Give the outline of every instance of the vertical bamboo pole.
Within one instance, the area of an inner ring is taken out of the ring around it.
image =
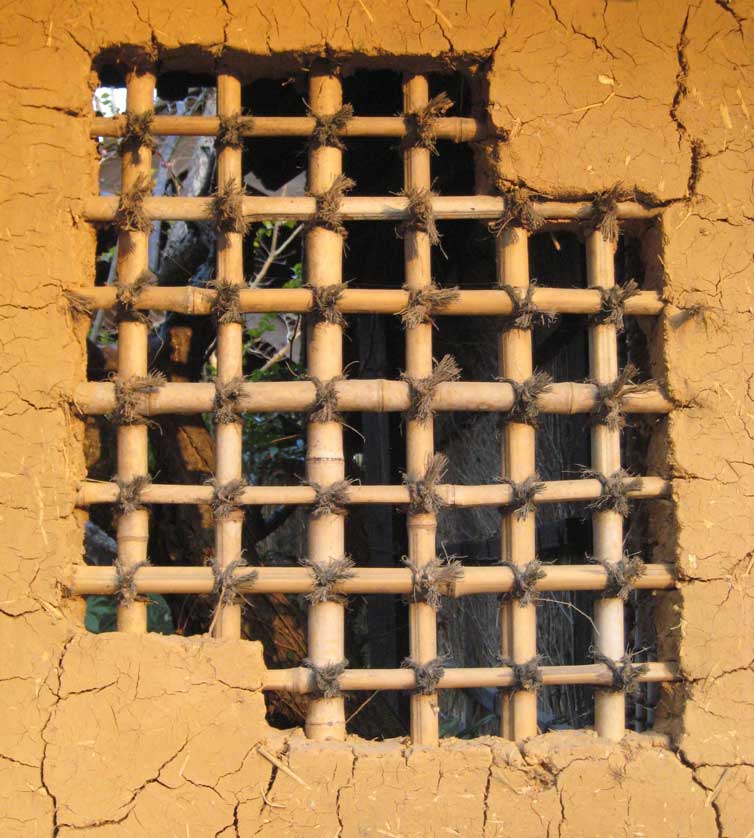
[[[343,431],[339,421],[308,423],[306,464],[308,480],[325,486],[344,479]],[[340,662],[345,656],[344,604],[329,601],[310,605],[308,621],[308,657],[316,667]],[[342,263],[343,241],[339,233],[322,227],[314,227],[306,234],[305,263],[307,282],[314,288],[342,283]],[[308,330],[307,354],[309,374],[325,382],[342,375],[342,326],[320,320]],[[327,514],[308,518],[308,558],[321,566],[344,556],[345,550],[345,531],[343,515]],[[309,705],[305,727],[306,735],[313,740],[345,739],[345,718],[343,697],[313,699]],[[342,87],[338,76],[324,60],[313,65],[309,77],[309,99],[312,112],[322,116],[336,113],[342,106]],[[342,172],[342,152],[333,146],[311,147],[309,154],[309,191],[315,194],[325,192]]]
[[[595,606],[596,647],[600,653],[617,661],[623,657],[625,644],[623,601],[619,598],[598,599]],[[593,325],[589,331],[590,377],[599,384],[612,383],[618,376],[617,331],[614,325]],[[593,511],[592,520],[594,555],[605,561],[619,562],[623,553],[623,518],[616,510]],[[611,288],[615,285],[614,266],[614,245],[603,237],[599,229],[587,234],[586,243],[587,269],[587,283],[589,287]],[[595,693],[595,724],[599,735],[614,741],[621,739],[625,731],[625,697],[623,693],[603,691]],[[621,467],[620,432],[598,423],[591,430],[591,468],[608,477]]]
[[[146,376],[148,371],[148,326],[140,322],[124,321],[118,325],[118,375],[124,379]],[[148,473],[148,430],[145,424],[121,425],[117,432],[117,472],[119,480],[128,481]],[[125,569],[146,561],[149,530],[149,512],[144,509],[121,514],[117,527],[118,559]],[[118,237],[118,283],[123,286],[133,284],[142,273],[148,269],[148,232],[121,232]],[[126,74],[127,108],[130,113],[137,114],[152,110],[156,79],[154,73],[141,69]],[[146,145],[137,150],[125,150],[122,157],[121,176],[121,192],[125,195],[133,188],[141,176],[145,175],[151,179],[152,152]],[[147,629],[147,603],[139,601],[118,607],[117,626],[119,631],[136,634],[145,633]]]
[[[412,603],[409,607],[409,646],[411,659],[421,665],[437,657],[437,626],[435,610],[426,603]],[[426,231],[406,231],[404,243],[405,277],[407,289],[417,290],[431,285],[431,245]],[[423,477],[434,450],[433,418],[424,422],[411,419],[406,424],[407,475],[408,481],[417,481]],[[439,705],[437,695],[414,694],[411,699],[411,735],[414,744],[433,745],[438,743]],[[426,378],[432,374],[432,323],[423,323],[406,330],[406,372],[414,379]],[[436,515],[427,513],[407,515],[409,557],[418,565],[428,563],[435,555]],[[430,150],[420,147],[409,147],[404,150],[404,189],[430,189]],[[428,79],[418,75],[405,75],[403,85],[404,112],[408,113],[428,104]]]
[[[242,439],[243,426],[236,422],[216,424],[216,466],[215,479],[220,485],[243,478]],[[243,375],[243,323],[226,323],[217,325],[217,381],[222,384]],[[245,284],[243,272],[243,234],[235,232],[218,232],[216,273],[219,281],[241,286]],[[215,556],[221,570],[242,555],[243,510],[237,510],[215,523]],[[228,73],[220,73],[217,78],[217,110],[219,116],[228,117],[241,113],[241,85],[239,79]],[[242,185],[242,149],[227,146],[220,149],[217,156],[218,170],[217,180],[218,190],[229,184]],[[213,620],[213,636],[226,639],[239,639],[241,635],[241,604],[220,604]]]
[[[533,603],[523,606],[514,601],[502,605],[502,653],[516,664],[526,663],[536,656],[536,607]],[[501,454],[502,476],[516,482],[522,482],[535,475],[535,429],[526,423],[508,422],[501,434]],[[510,227],[504,229],[496,241],[497,283],[520,289],[523,297],[529,285],[528,235],[524,229]],[[535,558],[535,515],[532,511],[522,520],[513,511],[503,515],[501,537],[501,556],[523,569]],[[512,328],[501,332],[499,343],[499,363],[501,376],[520,382],[530,377],[533,371],[531,330]],[[515,740],[537,735],[537,692],[519,690],[502,696],[502,735]]]

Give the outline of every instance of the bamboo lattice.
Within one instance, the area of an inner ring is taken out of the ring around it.
[[[406,321],[406,374],[403,380],[343,381],[341,317],[313,318],[307,333],[308,380],[276,383],[243,381],[243,313],[256,312],[315,313],[322,288],[331,293],[333,312],[401,315],[418,295],[432,293],[431,255],[435,219],[501,220],[510,206],[505,196],[436,196],[431,193],[430,157],[434,139],[471,142],[486,137],[486,125],[474,119],[433,115],[430,142],[416,142],[414,120],[433,106],[426,76],[408,73],[403,80],[404,117],[351,117],[331,129],[330,141],[314,142],[320,127],[343,106],[340,77],[324,60],[310,68],[308,117],[242,117],[240,80],[229,71],[217,74],[218,117],[155,116],[149,123],[152,135],[216,135],[233,122],[240,137],[310,136],[307,197],[244,197],[241,142],[222,144],[218,151],[217,195],[212,198],[155,198],[150,195],[151,143],[125,144],[131,124],[152,110],[156,75],[143,67],[126,75],[128,116],[92,120],[92,136],[123,137],[122,198],[97,197],[87,200],[83,214],[90,222],[114,222],[119,226],[118,287],[76,289],[83,306],[118,312],[118,371],[114,381],[83,383],[73,398],[81,414],[123,416],[125,386],[130,414],[119,424],[117,482],[83,481],[76,504],[120,503],[116,567],[76,567],[68,584],[74,595],[119,594],[118,630],[146,632],[146,597],[160,592],[216,596],[210,634],[223,639],[241,638],[241,597],[278,593],[309,595],[308,658],[302,667],[267,672],[262,688],[312,694],[305,731],[313,739],[342,739],[347,735],[342,690],[411,689],[411,736],[417,745],[438,743],[438,689],[493,687],[502,690],[502,735],[517,740],[537,734],[537,688],[559,684],[587,684],[596,687],[595,717],[598,734],[616,740],[625,732],[625,693],[614,688],[625,659],[622,597],[614,595],[615,574],[624,560],[622,512],[604,500],[669,498],[671,483],[659,477],[632,478],[621,471],[620,426],[596,422],[591,430],[592,473],[576,480],[537,482],[535,471],[535,425],[521,413],[521,389],[533,381],[531,318],[546,313],[589,315],[590,382],[561,382],[536,388],[526,404],[534,413],[593,414],[619,379],[617,320],[603,314],[658,316],[664,304],[656,291],[615,298],[614,236],[601,226],[587,233],[587,289],[536,288],[530,285],[527,225],[509,216],[496,238],[496,287],[461,291],[438,302],[436,313],[451,316],[504,316],[513,321],[499,339],[499,382],[463,382],[440,376],[433,362],[431,320]],[[439,587],[443,597],[502,594],[500,667],[444,669],[438,655],[436,609],[414,597],[409,606],[409,667],[395,670],[349,670],[345,660],[344,597],[355,594],[411,595],[419,575],[436,561],[437,509],[488,505],[506,507],[501,525],[501,566],[460,568]],[[242,546],[244,506],[275,504],[315,505],[322,488],[338,486],[339,505],[390,504],[406,508],[409,567],[349,568],[342,511],[313,508],[308,521],[306,567],[243,567]],[[154,310],[217,316],[217,381],[149,386],[146,312]],[[501,435],[502,482],[480,486],[445,484],[434,448],[433,413],[459,410],[507,413]],[[148,482],[147,423],[160,414],[193,414],[216,411],[216,464],[213,485],[167,485]],[[243,413],[285,411],[307,413],[306,484],[295,486],[248,486],[243,477]],[[341,411],[406,412],[406,485],[397,486],[345,485]],[[534,591],[605,591],[595,608],[597,662],[580,666],[538,666]],[[149,229],[152,219],[214,222],[217,228],[217,274],[212,287],[153,287],[147,282]],[[247,223],[260,220],[307,221],[304,289],[248,289],[243,276],[243,236]],[[210,505],[215,513],[215,552],[212,567],[152,567],[147,564],[150,503]],[[405,273],[403,289],[349,289],[342,286],[343,221],[398,221],[404,243]],[[402,137],[405,192],[395,197],[344,196],[341,144],[333,137]],[[535,511],[540,504],[591,501],[595,565],[536,566]],[[593,221],[595,208],[592,201],[538,201],[539,230]],[[621,392],[621,412],[668,414],[674,406],[658,386],[649,385]],[[676,585],[672,566],[650,563],[631,583],[635,589],[662,590]],[[660,211],[617,199],[612,206],[615,218],[646,224]],[[637,683],[676,680],[679,670],[672,664],[652,663],[632,676]],[[139,190],[137,223],[123,223],[124,198]],[[321,691],[321,673],[338,670],[331,693]],[[537,675],[526,681],[527,666]]]

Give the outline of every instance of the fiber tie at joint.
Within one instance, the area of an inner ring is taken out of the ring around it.
[[[420,664],[408,657],[401,662],[401,668],[404,668],[413,670],[415,679],[415,688],[414,693],[422,695],[433,695],[437,690],[438,685],[445,671],[444,665],[446,660],[441,657],[437,657],[423,664]]]
[[[138,595],[135,576],[139,569],[150,566],[149,561],[145,560],[128,566],[124,565],[120,557],[115,560],[114,566],[116,573],[116,584],[118,601],[121,606],[127,607],[136,602],[149,602],[148,597]]]
[[[213,592],[218,598],[218,605],[235,605],[243,598],[238,589],[241,584],[255,583],[258,577],[257,569],[250,569],[239,575],[234,575],[238,569],[248,567],[246,560],[242,558],[235,559],[223,567],[220,566],[218,558],[214,556],[209,560],[214,579]]]
[[[600,292],[601,307],[598,313],[590,317],[590,324],[595,325],[614,325],[619,333],[625,329],[624,318],[625,302],[641,292],[636,280],[630,279],[622,286],[616,285],[608,289],[600,287],[596,289]]]
[[[633,380],[639,372],[634,365],[629,362],[614,381],[608,384],[599,384],[593,380],[589,380],[598,390],[596,403],[591,412],[591,424],[602,424],[613,430],[621,430],[626,427],[626,420],[623,411],[623,398],[627,395],[651,390],[656,384],[653,380],[637,383]]]
[[[141,162],[141,150],[155,151],[156,142],[152,133],[155,111],[151,109],[140,113],[126,112],[126,123],[122,133],[118,152],[122,156],[128,153],[133,154],[136,163]]]
[[[414,328],[425,323],[434,324],[433,316],[442,313],[442,309],[459,298],[459,291],[458,287],[450,288],[440,288],[433,284],[425,288],[417,289],[406,289],[409,293],[409,298],[407,306],[398,312],[401,318],[404,329]]]
[[[596,194],[592,201],[593,208],[592,217],[589,223],[590,229],[599,231],[605,240],[612,243],[617,241],[619,235],[618,212],[618,203],[633,196],[623,188],[622,183],[618,182],[608,189]]]
[[[240,308],[240,294],[241,286],[234,284],[222,279],[217,279],[206,282],[206,287],[217,290],[211,308],[211,312],[215,317],[218,325],[243,322],[243,314]]]
[[[155,285],[158,280],[157,276],[147,269],[140,274],[132,283],[124,284],[118,284],[116,294],[115,315],[118,322],[138,322],[148,325],[150,321],[147,313],[136,308],[138,297],[145,288]]]
[[[346,479],[324,486],[312,481],[306,483],[315,490],[316,497],[311,510],[312,517],[316,518],[330,514],[343,515],[347,513],[346,505],[348,501],[348,491],[353,481]]]
[[[318,193],[307,192],[308,196],[316,198],[316,207],[314,216],[307,225],[309,230],[317,227],[327,229],[338,234],[344,238],[347,236],[347,231],[342,222],[340,211],[341,202],[347,193],[355,187],[355,181],[340,173],[328,189]]]
[[[403,479],[409,490],[409,503],[408,510],[409,514],[435,514],[446,504],[436,491],[435,486],[441,482],[448,465],[448,458],[443,453],[436,453],[428,458],[424,477],[416,481],[410,482],[404,473]]]
[[[65,290],[63,294],[67,302],[70,309],[74,315],[86,316],[90,317],[93,313],[93,308],[87,297],[74,291]]]
[[[217,231],[224,234],[235,233],[243,235],[247,231],[249,223],[245,218],[243,212],[243,203],[244,189],[235,178],[232,178],[218,188],[217,192],[212,196],[210,213]]]
[[[114,384],[116,405],[115,410],[107,417],[114,425],[132,425],[145,424],[151,426],[156,426],[155,422],[142,414],[139,409],[142,397],[155,392],[166,383],[165,376],[159,372],[153,372],[145,376],[134,376],[123,378],[116,373],[109,376],[110,381]]]
[[[313,307],[313,313],[318,321],[346,327],[346,319],[338,308],[338,304],[347,286],[346,282],[316,287],[310,285],[306,286],[312,291]]]
[[[607,574],[607,583],[602,596],[606,598],[619,598],[626,601],[631,591],[635,588],[636,582],[646,572],[646,566],[639,555],[630,555],[624,553],[621,559],[617,561],[609,561],[598,557],[590,556],[589,561],[603,567]]]
[[[514,401],[512,407],[504,415],[504,422],[515,422],[537,427],[540,410],[537,403],[538,398],[552,389],[553,380],[551,376],[543,371],[537,371],[522,382],[510,378],[500,377],[495,380],[510,384],[514,392]]]
[[[309,569],[313,577],[314,583],[313,590],[306,595],[307,600],[313,604],[328,602],[344,603],[347,598],[344,594],[337,593],[333,589],[337,584],[354,576],[353,568],[354,564],[350,556],[346,555],[337,558],[333,558],[326,562],[318,562],[312,559],[304,557],[299,560],[300,565]]]
[[[243,423],[243,418],[238,411],[238,403],[244,382],[243,377],[235,377],[225,382],[215,381],[216,390],[213,405],[213,423],[218,424]]]
[[[513,235],[517,237],[515,231],[516,227],[524,229],[530,232],[537,232],[544,224],[546,219],[537,211],[535,202],[531,199],[534,193],[522,187],[516,187],[509,191],[503,192],[504,208],[503,212],[499,218],[489,223],[488,228],[498,238],[507,228],[512,228]]]
[[[505,592],[500,595],[501,602],[517,601],[520,607],[529,606],[537,593],[536,583],[547,576],[540,561],[535,559],[531,561],[522,567],[506,560],[500,562],[499,564],[510,569],[514,577],[513,587],[509,592]]]
[[[512,490],[512,500],[503,506],[504,512],[513,511],[518,520],[525,520],[530,512],[534,513],[536,509],[535,500],[536,495],[544,489],[545,484],[541,482],[535,477],[527,477],[524,481],[518,482],[506,477],[497,478],[497,482],[510,486]]]
[[[142,491],[152,483],[152,479],[150,475],[139,475],[130,480],[125,480],[121,478],[116,478],[116,482],[118,487],[118,495],[115,503],[119,515],[127,514],[135,511],[144,509],[145,505],[142,499]]]
[[[588,506],[590,508],[598,511],[613,510],[625,518],[630,514],[628,492],[641,490],[642,478],[630,475],[627,471],[620,469],[608,476],[596,471],[585,469],[582,475],[588,479],[596,479],[601,483],[602,494]]]
[[[534,691],[543,686],[543,679],[540,665],[541,661],[541,656],[537,655],[525,663],[516,663],[507,658],[501,657],[499,659],[500,665],[509,667],[513,670],[514,684],[511,688],[513,690]]]
[[[622,692],[627,695],[635,695],[640,691],[641,685],[639,677],[648,671],[647,663],[637,664],[633,663],[630,655],[626,654],[617,661],[593,649],[591,653],[594,662],[606,665],[610,670],[612,677],[612,682],[610,686],[600,688],[612,692]]]
[[[406,125],[406,135],[403,142],[403,148],[415,147],[427,149],[432,154],[437,154],[436,120],[442,117],[453,107],[454,103],[445,92],[441,92],[430,100],[426,105],[419,107],[403,115]]]
[[[502,284],[498,287],[507,294],[511,301],[513,310],[510,316],[502,318],[501,330],[506,331],[512,329],[519,329],[526,330],[531,329],[535,322],[541,325],[552,325],[557,319],[558,315],[552,312],[540,311],[533,302],[533,294],[537,286],[536,280],[532,279],[525,288],[512,286],[508,284]]]
[[[435,556],[428,562],[424,564],[417,564],[415,560],[404,556],[401,561],[411,571],[412,579],[412,591],[408,598],[409,602],[417,603],[421,602],[426,603],[435,609],[439,609],[441,605],[441,597],[448,595],[456,582],[464,577],[462,563],[453,557],[448,557],[445,561]]]
[[[236,479],[223,484],[213,477],[212,479],[206,481],[206,485],[212,486],[213,490],[213,496],[209,504],[215,519],[220,520],[226,519],[234,513],[242,508],[239,500],[243,492],[247,485],[246,481],[240,479]]]
[[[397,228],[396,233],[399,238],[405,238],[406,234],[417,231],[426,233],[431,245],[440,245],[440,236],[435,223],[434,212],[432,206],[432,198],[437,197],[431,190],[424,188],[410,188],[399,193],[408,198],[407,217]]]
[[[308,418],[310,422],[320,423],[329,422],[342,422],[342,417],[337,410],[338,399],[337,388],[338,383],[346,379],[342,376],[336,376],[324,382],[316,376],[308,376],[307,379],[315,385],[316,392],[315,401]]]
[[[241,149],[243,146],[242,130],[245,124],[252,122],[250,117],[242,118],[240,113],[236,113],[229,115],[219,117],[219,128],[215,140],[215,149],[220,150],[227,148]]]
[[[345,659],[339,662],[331,662],[321,666],[316,665],[311,659],[306,658],[302,660],[302,665],[310,670],[314,677],[314,684],[315,688],[311,693],[314,698],[335,698],[341,696],[340,677],[348,666],[349,662]]]
[[[315,126],[310,139],[310,148],[317,148],[326,146],[342,150],[346,148],[339,134],[354,115],[353,105],[346,103],[336,113],[323,115],[316,113],[307,105],[308,114],[315,119]]]
[[[137,178],[130,189],[121,193],[114,219],[115,226],[121,232],[151,232],[151,221],[144,208],[144,201],[152,195],[153,185],[151,178],[142,172]]]
[[[461,372],[454,358],[450,355],[445,355],[440,361],[436,363],[431,375],[424,378],[415,378],[404,372],[401,376],[401,380],[406,381],[409,387],[411,405],[408,412],[408,418],[426,424],[434,414],[432,403],[437,386],[442,383],[459,381]]]

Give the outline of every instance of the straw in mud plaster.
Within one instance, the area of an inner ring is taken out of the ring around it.
[[[307,106],[308,114],[315,119],[315,127],[309,142],[310,148],[318,148],[324,146],[332,147],[344,151],[345,146],[339,134],[354,115],[353,105],[345,103],[339,110],[332,114],[326,115],[319,115]]]
[[[339,583],[354,576],[353,570],[354,564],[351,558],[347,555],[321,563],[305,557],[299,560],[299,564],[311,571],[314,582],[313,590],[305,596],[310,603],[335,602],[342,603],[346,601],[346,596],[336,592],[332,589]]]
[[[424,378],[415,378],[404,372],[400,378],[408,383],[410,392],[411,406],[408,412],[408,418],[426,424],[434,414],[432,403],[437,386],[442,383],[457,381],[461,377],[461,372],[452,355],[445,355],[435,366],[431,375]]]
[[[408,487],[410,500],[408,510],[410,514],[436,513],[444,506],[444,502],[435,489],[436,485],[440,483],[448,466],[448,458],[443,453],[434,453],[428,461],[424,477],[414,482],[409,482],[406,475],[403,476],[404,482]]]
[[[620,469],[607,476],[590,469],[584,469],[583,476],[588,479],[597,479],[600,483],[603,490],[601,496],[591,503],[588,508],[599,511],[608,510],[614,510],[624,517],[628,516],[630,512],[628,493],[632,491],[638,491],[642,485],[642,478],[630,475],[627,471]]]
[[[607,584],[601,595],[606,598],[619,598],[626,602],[629,595],[634,588],[637,581],[645,572],[646,566],[642,559],[637,555],[629,555],[625,553],[619,561],[609,561],[598,557],[590,556],[589,561],[601,565],[607,573]]]
[[[314,698],[334,698],[341,695],[341,691],[339,679],[347,667],[349,662],[345,659],[339,662],[326,664],[322,666],[318,666],[309,658],[302,659],[302,666],[311,670],[314,676],[315,689],[311,693]]]
[[[440,288],[433,284],[419,289],[407,289],[409,293],[409,300],[407,306],[398,312],[404,328],[409,329],[425,323],[434,323],[433,316],[442,312],[443,308],[456,300],[460,296],[458,287],[450,288]]]
[[[628,695],[636,695],[642,686],[638,678],[649,670],[646,663],[638,664],[633,663],[630,655],[625,655],[616,661],[593,649],[591,655],[595,662],[604,664],[610,669],[612,676],[612,685],[603,689],[613,692],[622,692]]]
[[[91,316],[93,313],[93,308],[87,297],[76,292],[65,290],[63,294],[71,311],[76,315],[85,316]]]
[[[514,578],[513,586],[511,590],[500,595],[501,602],[517,601],[520,607],[529,606],[536,594],[536,583],[547,576],[541,563],[535,559],[522,567],[506,560],[500,561],[499,565],[507,567],[512,571]]]
[[[553,382],[552,376],[543,371],[536,371],[533,375],[521,382],[509,378],[499,377],[495,380],[510,384],[514,392],[514,401],[511,409],[503,414],[503,421],[521,423],[536,427],[540,411],[536,400],[543,394],[551,390]]]
[[[442,117],[452,108],[454,103],[445,92],[441,92],[430,100],[427,104],[405,114],[404,118],[407,128],[407,132],[403,142],[403,148],[415,147],[427,149],[432,154],[437,154],[436,139],[436,120]]]
[[[438,657],[431,660],[424,664],[420,664],[407,657],[401,662],[401,668],[405,668],[413,670],[416,684],[415,692],[422,695],[432,695],[437,691],[437,687],[440,680],[444,674],[444,658]]]
[[[435,555],[429,562],[422,564],[417,563],[413,558],[402,557],[403,564],[410,569],[412,577],[412,591],[408,598],[409,603],[423,602],[438,610],[441,605],[441,597],[448,594],[456,582],[463,578],[463,567],[460,561],[452,557],[444,561]]]

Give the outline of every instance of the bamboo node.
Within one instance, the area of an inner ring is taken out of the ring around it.
[[[543,490],[546,484],[539,482],[536,476],[526,478],[523,482],[518,482],[506,477],[497,478],[497,482],[510,486],[512,490],[512,498],[510,502],[503,505],[503,511],[508,512],[513,511],[518,520],[525,520],[530,512],[534,513],[536,509],[535,501],[536,495]]]
[[[136,179],[130,190],[121,193],[118,206],[114,218],[114,224],[120,232],[149,232],[151,228],[151,221],[144,207],[144,200],[152,195],[153,185],[150,177],[142,172]]]
[[[245,234],[249,225],[243,214],[243,203],[244,189],[234,177],[218,188],[212,199],[210,212],[216,228],[219,232],[227,234],[232,233]]]
[[[444,502],[434,487],[441,482],[448,465],[448,458],[441,452],[427,457],[427,465],[424,476],[419,480],[412,482],[408,480],[407,475],[403,474],[403,481],[408,487],[410,499],[408,509],[409,514],[435,514],[444,506]]]
[[[215,381],[216,389],[213,406],[213,423],[222,424],[243,423],[243,417],[238,411],[238,401],[241,395],[244,379],[240,377],[235,377],[225,382]]]
[[[401,561],[411,571],[412,579],[412,591],[406,600],[413,603],[423,602],[438,610],[441,605],[441,597],[450,595],[454,585],[463,578],[464,573],[462,563],[452,556],[444,560],[435,555],[429,561],[423,564],[418,564],[415,559],[404,556]]]
[[[317,423],[332,422],[342,422],[342,417],[337,411],[338,396],[337,391],[337,383],[345,380],[344,376],[336,376],[325,381],[313,376],[308,376],[306,379],[314,383],[316,391],[315,402],[309,414],[309,421]]]
[[[542,674],[540,665],[541,661],[541,656],[537,655],[525,663],[516,663],[505,657],[500,657],[499,661],[502,666],[506,666],[512,668],[515,683],[511,689],[515,690],[534,691],[543,686]]]
[[[148,325],[150,321],[147,313],[136,308],[138,297],[145,288],[156,284],[158,280],[157,276],[147,269],[142,272],[132,283],[124,284],[118,284],[116,292],[115,315],[118,322],[138,322]]]
[[[590,317],[590,324],[595,325],[614,325],[619,333],[624,330],[624,310],[626,300],[640,293],[640,289],[636,281],[631,279],[622,286],[616,285],[608,289],[604,288],[598,288],[601,300],[601,307],[598,313]]]
[[[420,664],[408,657],[401,662],[401,668],[405,668],[413,670],[415,679],[415,693],[423,695],[433,695],[437,690],[438,684],[444,674],[445,659],[441,657],[434,658],[424,664]]]
[[[426,149],[436,156],[437,152],[436,122],[438,118],[442,117],[453,107],[454,103],[445,92],[441,92],[424,105],[404,114],[404,120],[406,124],[406,133],[403,143],[404,148],[418,147]]]
[[[205,481],[205,485],[209,485],[213,487],[213,496],[209,504],[215,519],[220,520],[227,518],[232,514],[241,508],[240,498],[244,490],[248,484],[242,479],[236,479],[224,484],[221,483],[214,478]]]
[[[622,410],[623,398],[627,395],[649,391],[656,385],[653,380],[637,383],[633,380],[639,372],[634,365],[629,362],[614,381],[608,384],[600,384],[592,379],[588,382],[597,387],[597,397],[595,406],[591,412],[591,424],[604,424],[611,430],[621,430],[626,427],[626,420]]]
[[[114,566],[116,574],[116,581],[117,595],[120,605],[127,607],[138,601],[141,602],[149,602],[148,597],[138,596],[136,581],[136,574],[140,568],[151,566],[147,560],[136,563],[132,565],[125,565],[119,556],[115,561]]]
[[[217,151],[227,148],[241,149],[243,145],[242,131],[244,124],[252,121],[248,117],[243,120],[240,113],[233,114],[219,117],[219,128],[215,140],[215,147]]]
[[[356,186],[355,181],[340,173],[334,180],[329,188],[320,193],[307,192],[308,196],[316,198],[316,207],[314,215],[307,225],[308,229],[319,227],[335,232],[344,238],[347,236],[347,231],[341,220],[340,208],[343,197]]]
[[[509,378],[500,377],[495,380],[511,385],[514,392],[514,401],[512,407],[504,415],[504,422],[515,422],[537,427],[540,412],[537,400],[543,394],[551,390],[553,382],[552,376],[543,371],[537,371],[522,382]]]
[[[435,366],[431,375],[424,378],[414,378],[405,372],[401,374],[401,380],[406,381],[409,386],[411,405],[408,412],[408,418],[426,424],[432,417],[434,413],[432,405],[435,391],[438,385],[442,383],[458,381],[461,376],[461,372],[454,358],[450,355],[445,355]]]
[[[501,602],[517,601],[520,607],[524,607],[530,605],[536,593],[536,583],[547,576],[540,561],[535,559],[522,567],[504,559],[499,564],[508,568],[512,571],[514,578],[513,586],[511,590],[500,595]]]
[[[318,321],[340,326],[346,328],[346,320],[339,308],[338,304],[346,287],[345,282],[329,285],[316,287],[311,285],[307,286],[312,292],[312,296],[314,312]]]
[[[440,236],[435,223],[432,199],[437,196],[429,189],[423,188],[412,188],[402,190],[400,194],[408,198],[407,217],[398,227],[396,231],[398,238],[404,238],[406,234],[418,231],[426,233],[431,245],[440,245]]]
[[[589,555],[589,561],[601,565],[607,573],[607,583],[602,596],[606,598],[620,598],[625,602],[635,586],[637,580],[645,573],[646,565],[638,554],[629,555],[625,552],[619,561],[611,561]]]
[[[518,329],[527,330],[533,327],[535,320],[541,325],[551,325],[556,322],[558,317],[557,313],[541,311],[537,308],[533,300],[533,295],[536,288],[536,280],[532,279],[526,287],[523,297],[519,293],[525,289],[515,287],[508,284],[502,284],[497,286],[507,294],[511,301],[513,310],[510,316],[502,318],[501,330]]]
[[[609,476],[590,469],[583,470],[583,476],[588,479],[596,479],[601,483],[602,494],[587,508],[599,511],[614,510],[624,517],[628,516],[630,511],[628,493],[640,490],[642,485],[642,478],[631,475],[622,468],[614,472]]]
[[[310,670],[314,677],[314,688],[311,692],[314,698],[335,698],[341,696],[340,677],[348,666],[348,660],[344,659],[339,662],[331,662],[321,666],[316,665],[310,658],[302,659],[302,665]]]
[[[527,189],[520,187],[515,187],[511,190],[503,193],[504,209],[500,217],[488,224],[488,229],[498,238],[504,230],[510,227],[519,227],[531,232],[537,232],[545,223],[544,217],[537,211],[535,203],[532,199],[534,193]],[[516,241],[517,235],[514,229],[513,234]]]
[[[312,574],[314,582],[313,590],[305,596],[311,604],[327,602],[345,603],[347,597],[334,591],[333,588],[339,583],[354,576],[353,570],[354,564],[350,556],[346,555],[338,558],[332,558],[325,562],[319,562],[305,557],[298,560],[301,566],[309,568]]]
[[[345,103],[339,110],[332,114],[321,115],[316,113],[307,105],[308,114],[315,119],[315,126],[310,141],[310,148],[318,148],[324,146],[332,147],[344,151],[345,146],[339,135],[354,114],[353,106]]]
[[[315,490],[316,496],[311,512],[312,517],[317,518],[330,514],[343,515],[347,513],[346,505],[348,501],[348,490],[353,482],[350,478],[324,486],[310,480],[306,484]]]
[[[401,318],[404,329],[414,328],[425,323],[434,324],[433,316],[442,312],[443,308],[456,300],[460,296],[458,287],[450,288],[440,288],[433,284],[427,287],[418,289],[408,289],[409,297],[407,306],[398,312]]]
[[[591,650],[591,656],[596,663],[602,663],[608,667],[612,676],[612,684],[604,689],[611,692],[622,692],[628,695],[636,695],[642,686],[638,678],[649,670],[647,663],[635,664],[631,659],[631,655],[627,654],[617,661],[595,650]]]
[[[115,373],[109,375],[110,381],[114,383],[116,406],[114,412],[108,415],[108,419],[116,425],[129,425],[146,424],[154,427],[156,423],[142,414],[140,408],[142,397],[155,392],[166,383],[165,376],[159,372],[153,372],[146,376],[135,376],[124,378]]]
[[[87,297],[74,291],[64,290],[63,294],[71,311],[74,315],[89,316],[93,315],[93,307]]]
[[[618,212],[618,201],[630,199],[631,195],[623,187],[622,183],[618,182],[608,189],[598,193],[594,197],[592,203],[593,209],[589,227],[593,230],[599,230],[605,240],[612,243],[616,242],[619,235]]]
[[[122,157],[127,153],[132,153],[136,163],[141,162],[141,150],[155,151],[156,142],[152,133],[155,111],[151,109],[140,113],[126,112],[126,123],[122,133],[122,137],[119,147],[119,153]]]
[[[216,289],[216,295],[212,303],[211,312],[216,318],[218,324],[243,323],[243,314],[240,307],[240,286],[234,284],[222,279],[217,279],[206,282],[206,287]]]
[[[152,483],[152,479],[150,475],[139,475],[128,481],[121,478],[116,478],[116,482],[118,487],[118,494],[115,504],[119,515],[127,514],[135,511],[144,509],[145,505],[142,499],[142,491]]]
[[[246,560],[242,558],[235,559],[225,566],[221,566],[217,557],[213,556],[210,560],[210,565],[214,579],[213,592],[218,598],[218,605],[235,605],[243,598],[238,589],[241,584],[255,583],[258,577],[257,569],[250,569],[239,575],[235,575],[236,570],[248,567]]]

